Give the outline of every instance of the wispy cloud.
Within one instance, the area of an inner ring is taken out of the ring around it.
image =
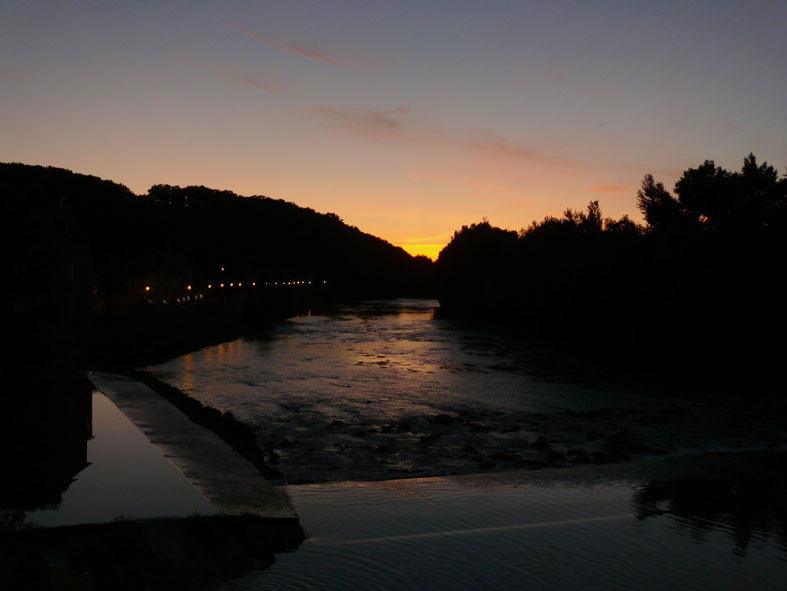
[[[352,69],[361,66],[371,65],[374,63],[371,59],[358,56],[341,56],[332,51],[322,48],[317,48],[300,43],[286,42],[253,32],[243,27],[237,27],[241,32],[250,37],[260,41],[270,46],[313,60],[346,69]]]
[[[244,72],[236,69],[210,64],[201,63],[196,65],[203,70],[216,77],[246,85],[253,88],[267,92],[279,92],[282,88],[279,84],[268,81],[264,81],[258,78],[251,76]]]
[[[601,186],[590,187],[587,192],[598,193],[609,193],[622,191],[628,189],[628,187],[621,185],[605,185]]]
[[[379,136],[392,134],[401,129],[404,117],[409,114],[412,109],[408,107],[401,107],[396,109],[386,110],[380,110],[360,108],[315,108],[285,109],[284,112],[311,113],[320,115],[330,124],[343,130],[368,136],[370,135]]]
[[[417,109],[413,107],[401,107],[394,109],[385,110],[362,108],[305,108],[280,110],[284,112],[311,113],[321,116],[327,125],[336,130],[366,137],[389,139],[446,149],[467,149],[484,154],[486,157],[510,159],[535,163],[559,163],[560,159],[548,155],[535,148],[518,144],[495,134],[487,132],[454,132],[430,126],[421,120],[409,118]]]
[[[503,138],[490,133],[477,134],[472,138],[463,142],[469,147],[492,153],[499,156],[535,162],[543,162],[554,159],[547,156],[535,148],[519,145]]]

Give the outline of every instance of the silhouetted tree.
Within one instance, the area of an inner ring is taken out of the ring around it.
[[[491,239],[506,232],[481,224],[461,229],[437,260],[441,303],[448,312],[493,322],[497,310],[509,330],[515,325],[523,334],[548,338],[596,357],[619,358],[683,379],[704,380],[725,374],[725,385],[733,384],[728,373],[735,367],[738,380],[770,377],[785,351],[782,336],[787,327],[787,287],[782,269],[787,267],[787,179],[766,163],[759,164],[751,154],[745,158],[740,172],[731,173],[708,161],[683,173],[672,195],[648,173],[636,197],[647,225],[643,228],[627,217],[604,220],[598,201],[591,201],[586,212],[567,209],[561,217],[547,217],[522,229],[515,240]]]
[[[656,182],[652,174],[646,174],[642,182],[641,188],[637,194],[637,205],[644,217],[650,229],[656,231],[670,231],[685,225],[686,215],[682,205],[677,200],[673,198],[660,182]]]

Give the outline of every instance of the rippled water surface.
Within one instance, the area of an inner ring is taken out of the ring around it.
[[[529,446],[542,432],[547,413],[562,413],[566,407],[579,410],[632,402],[632,395],[591,390],[572,384],[548,381],[535,374],[533,361],[516,343],[492,333],[457,325],[435,317],[436,301],[425,300],[367,302],[325,315],[304,316],[283,322],[255,338],[241,339],[197,351],[152,368],[157,376],[210,405],[232,413],[257,429],[261,444],[273,452],[289,483],[353,479],[371,479],[473,472],[481,467],[518,468],[545,461],[545,455]],[[585,442],[585,433],[580,433],[576,442]]]
[[[151,368],[157,376],[210,405],[233,414],[256,429],[259,441],[290,484],[348,480],[365,480],[444,475],[616,461],[633,455],[738,449],[756,439],[761,446],[781,446],[784,439],[782,422],[750,408],[712,408],[694,401],[639,395],[625,387],[588,387],[545,372],[540,359],[519,341],[436,317],[437,302],[428,300],[375,301],[341,308],[329,314],[303,316],[277,324],[254,338],[244,338],[204,349]]]
[[[277,562],[267,570],[251,573],[222,587],[226,590],[290,590],[403,589],[426,590],[483,589],[783,589],[787,574],[787,540],[761,530],[747,530],[744,546],[739,528],[721,519],[694,524],[669,515],[647,516],[636,502],[637,483],[629,482],[583,485],[574,483],[526,484],[496,479],[492,483],[483,475],[467,479],[444,478],[297,486],[288,488],[311,538],[295,553],[277,555]]]

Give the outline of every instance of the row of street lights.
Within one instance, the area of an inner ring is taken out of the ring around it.
[[[265,282],[264,286],[272,286],[276,287],[283,286],[302,286],[313,285],[312,281],[302,281],[283,281]],[[243,288],[243,282],[234,283],[236,282],[230,282],[229,284],[221,283],[216,286],[220,289],[227,287],[232,288]],[[144,289],[147,294],[151,293],[151,285],[146,285]],[[193,288],[192,285],[187,285],[186,290],[190,292]],[[214,289],[214,284],[208,284],[207,289]],[[257,282],[252,282],[251,284],[252,288],[257,286]],[[321,285],[326,285],[327,281],[323,280]]]

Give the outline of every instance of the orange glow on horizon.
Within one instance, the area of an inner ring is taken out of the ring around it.
[[[412,256],[417,256],[421,255],[427,257],[433,261],[436,261],[440,252],[445,246],[445,244],[402,244],[401,246],[406,252]]]

